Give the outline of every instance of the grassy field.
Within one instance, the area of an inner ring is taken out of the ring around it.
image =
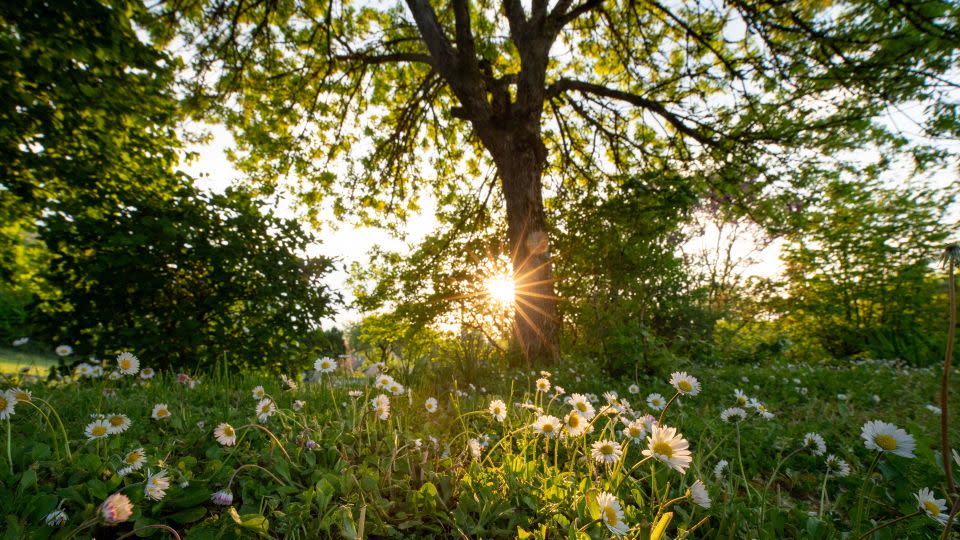
[[[795,365],[708,367],[685,366],[701,389],[675,398],[665,412],[647,403],[652,392],[668,400],[677,393],[666,376],[632,380],[604,380],[580,362],[543,373],[490,369],[485,379],[469,384],[418,372],[402,380],[380,381],[334,372],[322,375],[318,384],[298,383],[295,388],[274,376],[229,372],[188,376],[161,372],[149,380],[133,375],[23,384],[33,393],[10,417],[12,443],[0,461],[0,484],[11,496],[0,498],[8,538],[115,537],[141,527],[140,535],[166,536],[158,525],[170,526],[186,538],[272,537],[277,538],[609,538],[859,538],[870,529],[901,519],[866,538],[940,538],[944,525],[919,507],[915,494],[928,487],[941,499],[944,474],[937,447],[939,417],[931,408],[939,381],[936,369],[908,369],[888,363],[809,366]],[[883,420],[903,428],[917,445],[911,458],[865,447],[860,428],[869,420]],[[742,406],[745,420],[724,423],[720,413],[737,405],[736,389],[757,400]],[[671,449],[674,467],[660,453],[667,425],[679,431]],[[100,436],[97,414],[117,422]],[[825,449],[804,442],[808,432],[822,436]],[[234,442],[217,430],[224,422],[237,434]],[[684,463],[681,438],[689,445],[691,459]],[[61,525],[56,518],[58,508],[67,519]]]
[[[47,375],[49,367],[57,364],[58,360],[55,356],[22,351],[14,349],[4,348],[0,348],[0,373],[15,373],[20,369],[24,367],[30,368],[29,374],[43,376]]]

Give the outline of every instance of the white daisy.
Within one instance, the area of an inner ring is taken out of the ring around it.
[[[565,394],[565,389],[562,387],[558,386],[554,386],[554,392],[556,396],[561,396]]]
[[[608,391],[603,393],[603,396],[606,401],[611,404],[616,402],[618,398],[618,394],[614,391]]]
[[[826,450],[825,442],[822,436],[814,432],[808,432],[803,439],[803,447],[810,447],[813,455],[820,456],[824,454]]]
[[[706,509],[711,508],[711,502],[708,491],[702,481],[698,479],[694,483],[690,488],[690,494],[693,501],[698,505]]]
[[[685,473],[692,461],[692,455],[689,449],[689,444],[675,428],[664,426],[654,426],[651,434],[648,438],[648,449],[643,450],[643,455],[654,458],[667,464],[681,473]]]
[[[719,481],[723,479],[725,470],[728,465],[728,461],[721,459],[715,466],[713,472],[715,479]]]
[[[472,456],[476,460],[480,460],[482,452],[482,447],[479,441],[474,438],[468,439],[468,447],[470,451]]]
[[[140,372],[140,377],[145,380],[154,378],[155,373],[154,369],[149,367],[144,367]]]
[[[505,404],[502,400],[492,400],[488,408],[488,409],[493,418],[502,423],[507,415],[507,408]]]
[[[148,476],[146,480],[144,493],[147,498],[156,501],[163,499],[166,494],[166,490],[170,488],[170,480],[166,471],[167,470],[160,470],[155,474],[151,474],[148,470]]]
[[[68,345],[63,344],[57,346],[55,350],[56,354],[61,357],[65,357],[71,355],[73,351],[72,347]]]
[[[386,420],[389,418],[390,410],[390,402],[389,397],[383,394],[378,394],[372,401],[373,408],[377,416],[381,420]]]
[[[549,380],[545,378],[541,378],[536,381],[536,387],[538,392],[546,392],[550,390],[551,385]]]
[[[532,427],[535,431],[549,438],[553,438],[556,437],[560,429],[560,423],[559,419],[551,415],[540,415],[533,424]]]
[[[926,404],[925,407],[931,412],[938,416],[942,415],[942,411],[941,407],[938,406],[933,404]]]
[[[623,436],[632,440],[635,442],[641,442],[647,433],[643,421],[638,419],[627,423],[623,431]]]
[[[64,511],[60,509],[56,509],[48,514],[45,518],[46,525],[53,527],[60,526],[64,524],[68,520],[68,516]]]
[[[109,429],[109,425],[105,420],[99,419],[87,425],[84,431],[89,440],[99,439],[107,437],[110,434]]]
[[[123,461],[124,467],[119,471],[123,471],[119,476],[126,476],[130,472],[138,470],[145,464],[146,460],[145,452],[143,448],[138,448],[129,452],[124,456]]]
[[[277,407],[274,401],[268,398],[264,398],[258,402],[255,412],[259,422],[263,423],[277,411]]]
[[[82,377],[90,377],[92,373],[92,366],[85,362],[81,362],[75,368],[78,375]]]
[[[16,403],[26,403],[31,402],[32,398],[32,392],[28,389],[18,388],[12,388],[7,391],[7,393],[11,399]]]
[[[908,458],[915,458],[913,451],[916,445],[914,438],[905,431],[892,424],[876,420],[866,422],[862,428],[861,436],[864,440],[867,449],[891,453]]]
[[[8,390],[0,393],[0,420],[4,419],[8,419],[11,415],[15,414],[15,406],[17,402],[16,397]]]
[[[743,421],[746,417],[746,411],[739,407],[731,407],[721,412],[720,417],[724,422]]]
[[[294,400],[291,405],[294,412],[301,412],[304,407],[306,402],[303,400]]]
[[[669,382],[680,394],[694,396],[698,394],[701,388],[698,380],[694,377],[689,375],[685,372],[675,372],[671,374]]]
[[[427,412],[432,413],[437,412],[438,408],[438,402],[435,398],[431,397],[426,400],[424,405]]]
[[[259,386],[254,387],[252,391],[252,395],[253,399],[260,400],[264,399],[266,396],[265,390],[262,385],[257,385]]]
[[[119,372],[126,375],[135,375],[139,370],[140,363],[138,358],[130,352],[122,352],[116,359]]]
[[[214,429],[214,435],[219,444],[226,446],[232,446],[236,443],[237,435],[235,430],[229,423],[221,423]]]
[[[850,472],[850,465],[845,461],[830,453],[825,460],[828,472],[832,473],[835,477],[844,477],[848,476]]]
[[[652,393],[647,396],[646,402],[649,408],[655,411],[663,410],[666,405],[666,400],[661,394],[657,393]]]
[[[221,490],[212,494],[210,500],[215,504],[221,506],[228,506],[232,505],[233,501],[233,496],[231,492],[227,490]]]
[[[945,499],[936,499],[933,492],[927,488],[922,488],[914,495],[918,503],[919,508],[925,512],[930,517],[942,525],[945,525],[948,519],[947,508],[945,503]]]
[[[116,371],[111,371],[108,377],[109,380],[118,380],[122,378],[123,376],[122,372]]]
[[[389,385],[393,383],[393,378],[386,374],[381,374],[377,377],[375,386],[382,389],[386,389]]]
[[[636,384],[631,384],[628,389],[629,393],[634,395],[639,394],[640,390],[640,387]]]
[[[591,455],[593,459],[599,463],[606,464],[616,463],[622,456],[622,450],[620,444],[614,441],[606,440],[601,440],[593,443],[591,447]]]
[[[737,406],[742,407],[748,407],[749,398],[743,391],[739,389],[735,389],[735,398]]]
[[[159,403],[154,406],[152,410],[151,417],[156,420],[159,420],[167,418],[171,416],[171,413],[165,403]]]
[[[600,509],[601,516],[601,520],[611,533],[619,537],[626,535],[629,531],[629,527],[623,520],[623,511],[619,502],[614,495],[606,492],[600,492],[597,497],[597,503]]]
[[[292,379],[288,377],[284,374],[280,374],[280,378],[282,383],[288,390],[293,391],[297,390],[298,386],[296,382]]]
[[[592,431],[592,427],[587,420],[576,411],[572,411],[564,417],[564,426],[569,436],[574,437],[578,437],[583,434],[589,429]]]
[[[19,347],[24,345],[28,343],[30,339],[29,337],[22,337],[13,341],[12,344],[13,347]]]
[[[387,388],[391,394],[396,395],[401,395],[404,391],[404,386],[394,380]]]
[[[586,396],[582,394],[575,393],[570,396],[569,401],[570,405],[576,410],[578,414],[588,421],[594,418],[595,414],[595,409]]]
[[[131,421],[125,414],[109,414],[106,418],[107,422],[108,422],[110,434],[117,434],[125,431],[131,426]]]
[[[327,357],[321,357],[315,361],[314,368],[317,371],[323,373],[330,373],[334,371],[337,367],[337,363],[334,359]]]

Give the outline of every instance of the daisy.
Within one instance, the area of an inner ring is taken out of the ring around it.
[[[715,466],[713,472],[715,478],[719,481],[723,479],[724,471],[728,465],[728,461],[721,459]]]
[[[608,391],[603,393],[604,400],[605,399],[606,399],[608,403],[614,403],[617,401],[618,397],[617,393],[614,391]]]
[[[379,388],[384,389],[393,383],[393,378],[386,374],[382,374],[377,377],[375,385]]]
[[[106,419],[109,425],[109,430],[110,434],[117,434],[123,432],[130,427],[131,421],[125,414],[109,414]]]
[[[820,456],[824,454],[826,450],[826,446],[822,436],[814,432],[808,432],[803,439],[803,447],[811,447],[814,456]]]
[[[138,470],[145,464],[146,458],[145,452],[143,448],[138,448],[127,453],[123,459],[124,467],[118,472],[121,476],[125,476],[131,472]]]
[[[81,362],[76,366],[76,370],[79,376],[84,377],[90,377],[92,373],[92,366],[85,362]]]
[[[570,404],[577,412],[581,416],[588,421],[592,419],[595,415],[595,409],[586,396],[582,394],[575,393],[570,396]]]
[[[277,411],[277,407],[274,401],[268,398],[264,398],[258,402],[255,412],[258,418],[259,422],[263,423]]]
[[[13,347],[19,347],[29,342],[30,338],[28,337],[22,337],[17,339],[12,342]]]
[[[740,389],[735,389],[735,399],[738,407],[746,407],[749,401],[749,397]]]
[[[7,391],[8,396],[9,394],[10,399],[17,403],[26,403],[31,402],[32,397],[32,393],[29,389],[15,388],[11,389]]]
[[[566,429],[568,435],[572,437],[577,437],[585,433],[589,427],[592,431],[592,426],[589,426],[589,422],[582,416],[575,411],[572,411],[564,417],[564,426]]]
[[[711,508],[711,502],[708,491],[702,481],[698,479],[694,483],[690,488],[691,499],[698,505],[706,509]]]
[[[114,524],[124,522],[129,519],[133,512],[133,508],[130,499],[125,495],[121,493],[113,493],[100,505],[99,512],[107,523]]]
[[[257,385],[252,391],[252,395],[253,399],[260,400],[264,399],[266,397],[266,393],[262,385]]]
[[[628,388],[629,393],[634,395],[639,394],[640,390],[640,387],[636,384],[631,384]]]
[[[468,442],[468,446],[472,456],[475,460],[479,460],[481,456],[482,451],[482,447],[479,441],[475,438],[471,438]]]
[[[156,373],[152,368],[148,367],[144,367],[140,372],[140,377],[145,380],[152,379]]]
[[[166,494],[166,490],[170,488],[170,480],[166,471],[161,469],[158,473],[154,474],[149,473],[146,481],[144,493],[147,498],[156,501],[163,499]]]
[[[862,428],[861,436],[864,440],[866,449],[892,453],[899,456],[909,458],[915,457],[913,451],[916,445],[914,438],[905,431],[890,423],[875,420],[866,422]]]
[[[735,421],[743,421],[746,417],[746,411],[739,407],[731,407],[721,412],[720,416],[723,421],[728,423]]]
[[[625,424],[627,425],[622,432],[623,437],[630,439],[635,442],[641,442],[645,437],[647,432],[645,427],[643,421],[638,419]]]
[[[364,393],[360,390],[350,390],[348,393],[349,396],[355,398],[361,397]]]
[[[845,461],[830,453],[825,460],[828,472],[837,477],[844,477],[848,476],[850,472],[850,465]]]
[[[107,437],[110,433],[110,426],[105,420],[99,419],[87,425],[84,432],[89,440],[99,439]]]
[[[216,492],[211,495],[211,500],[214,504],[222,506],[230,506],[233,501],[233,497],[231,492],[226,490],[222,490]]]
[[[72,347],[68,345],[58,345],[55,350],[56,354],[61,357],[65,357],[71,355],[73,351]]]
[[[45,523],[49,526],[54,527],[63,525],[68,519],[67,515],[64,511],[60,509],[56,509],[48,514],[45,518]]]
[[[288,390],[293,391],[297,390],[298,386],[296,382],[282,373],[280,376],[282,384],[287,387]]]
[[[431,414],[437,412],[438,408],[438,402],[436,398],[430,397],[425,402],[424,406],[427,411]]]
[[[390,398],[383,394],[378,394],[372,401],[373,408],[377,416],[381,420],[386,420],[389,418],[390,410]]]
[[[652,457],[665,463],[679,472],[684,473],[691,463],[692,459],[688,441],[682,438],[675,428],[663,426],[654,426],[651,434],[648,438],[648,449],[642,451],[644,456]]]
[[[233,446],[236,442],[237,437],[235,429],[229,423],[221,423],[214,429],[214,435],[219,444],[226,446]]]
[[[291,405],[293,410],[296,412],[300,412],[304,407],[306,402],[303,400],[294,400]]]
[[[944,499],[936,499],[933,492],[927,488],[922,488],[914,495],[918,503],[919,508],[925,512],[930,517],[942,525],[945,525],[948,519],[946,504]]]
[[[401,395],[404,391],[404,387],[399,382],[394,381],[387,387],[391,394],[396,395]]]
[[[554,392],[556,396],[561,396],[565,394],[565,390],[563,387],[559,386],[554,386]]]
[[[316,360],[314,364],[314,369],[319,372],[324,373],[330,373],[334,371],[337,367],[337,363],[334,359],[327,357],[323,357]]]
[[[104,374],[104,370],[102,366],[98,365],[92,365],[91,368],[89,377],[94,378],[100,378]]]
[[[540,415],[532,426],[535,431],[549,438],[553,438],[556,437],[559,430],[559,419],[551,415]]]
[[[549,391],[551,386],[549,380],[545,378],[541,378],[536,381],[536,387],[538,392],[545,392]]]
[[[140,363],[138,358],[130,352],[122,352],[116,359],[119,372],[126,375],[135,375],[139,370]]]
[[[619,502],[614,495],[606,492],[600,492],[597,496],[597,503],[600,509],[601,516],[601,520],[611,533],[617,536],[625,536],[629,531],[629,527],[623,520],[623,511]]]
[[[156,420],[161,420],[170,417],[171,413],[165,403],[157,403],[153,408],[152,412],[151,417]]]
[[[10,390],[0,393],[0,419],[9,419],[9,417],[15,413],[15,407],[17,400]]]
[[[655,411],[659,411],[663,409],[666,404],[666,400],[661,394],[657,393],[652,393],[648,395],[646,400],[648,407]]]
[[[604,440],[594,442],[591,448],[591,455],[593,459],[599,463],[610,464],[617,462],[622,456],[622,450],[620,444],[614,441]]]
[[[118,380],[122,378],[123,376],[122,372],[116,371],[111,371],[108,377],[109,380]]]
[[[507,409],[505,403],[501,400],[493,400],[490,404],[488,409],[490,413],[497,421],[502,423],[505,418],[507,413]]]
[[[749,405],[752,408],[761,416],[765,419],[769,420],[775,416],[763,403],[755,399],[751,399]]]
[[[698,394],[701,388],[698,380],[694,377],[689,375],[685,372],[675,372],[671,374],[669,382],[680,394],[694,396]]]
[[[942,410],[939,406],[932,404],[926,404],[925,407],[931,412],[938,416],[942,415]]]

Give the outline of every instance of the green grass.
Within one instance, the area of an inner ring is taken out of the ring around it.
[[[31,375],[45,376],[48,372],[49,367],[57,365],[58,359],[54,356],[40,354],[5,348],[0,348],[0,373],[16,373],[20,368],[29,367]]]

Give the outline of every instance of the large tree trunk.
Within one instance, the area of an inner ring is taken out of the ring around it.
[[[539,135],[539,125],[532,129],[518,130],[500,137],[495,144],[488,146],[498,169],[505,202],[516,292],[515,297],[514,338],[520,351],[529,364],[553,363],[559,353],[557,307],[549,243],[549,239],[542,196],[542,176],[547,154]]]

